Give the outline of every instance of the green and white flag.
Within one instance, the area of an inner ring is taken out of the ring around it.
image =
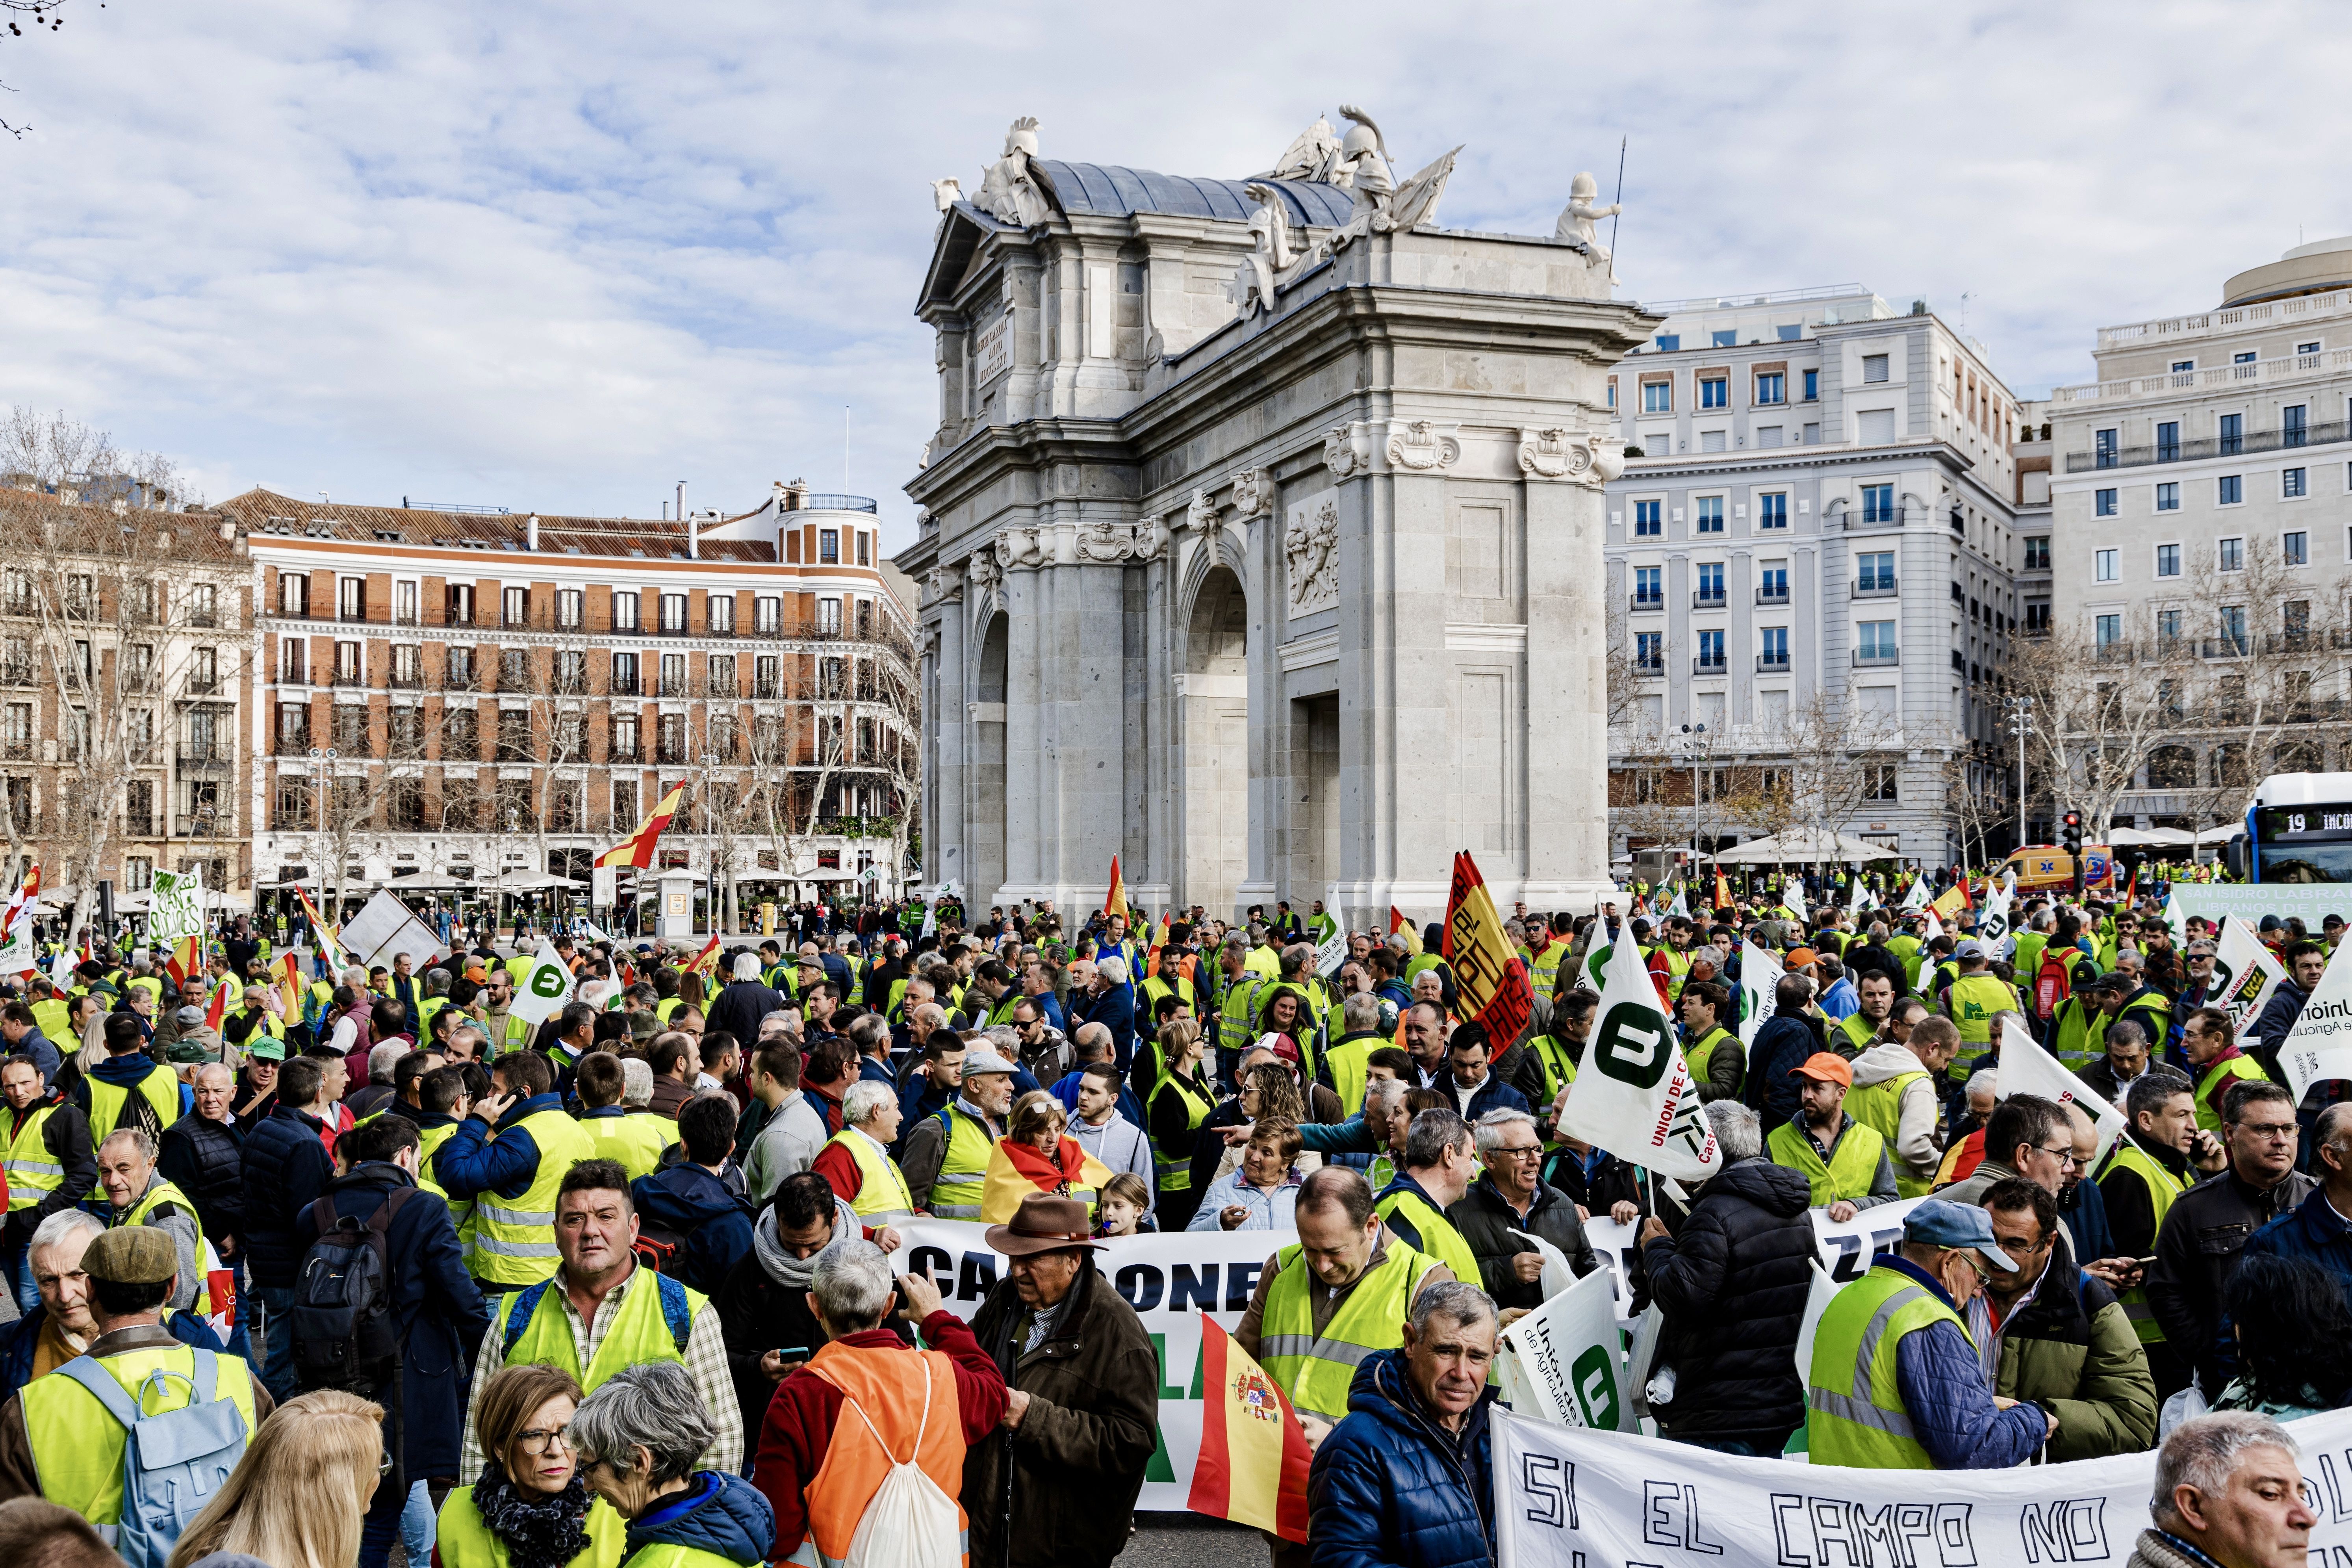
[[[2215,977],[2208,1004],[2221,1007],[2231,1015],[2236,1037],[2242,1038],[2255,1023],[2272,994],[2285,978],[2284,969],[2263,944],[2255,930],[2242,916],[2225,916],[2214,965]]]
[[[1638,1431],[1614,1313],[1611,1269],[1598,1269],[1553,1296],[1501,1333],[1516,1380],[1514,1411],[1560,1425],[1612,1431]]]
[[[1559,1131],[1609,1150],[1627,1163],[1677,1180],[1705,1180],[1722,1167],[1721,1151],[1700,1108],[1697,1089],[1637,944],[1626,940],[1613,944],[1605,970],[1596,1018],[1580,1071],[1567,1094],[1557,1123]]]
[[[2299,1104],[2315,1082],[2352,1079],[2352,943],[2338,947],[2320,980],[2279,1047],[2277,1059]]]
[[[1738,1033],[1743,1047],[1752,1047],[1759,1026],[1773,1016],[1777,1009],[1777,986],[1785,971],[1778,956],[1749,940],[1744,942],[1740,963],[1740,984],[1745,1005]]]
[[[1915,912],[1927,908],[1930,901],[1927,874],[1923,871],[1915,877],[1914,882],[1901,907],[1904,913]]]
[[[572,976],[560,958],[551,942],[542,942],[530,968],[520,976],[509,1012],[535,1026],[551,1016],[574,997]]]

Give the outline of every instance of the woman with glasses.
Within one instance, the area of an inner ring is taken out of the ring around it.
[[[504,1367],[484,1386],[478,1419],[486,1467],[477,1484],[453,1489],[441,1510],[435,1568],[614,1568],[621,1560],[626,1526],[611,1506],[588,1491],[566,1431],[583,1394],[570,1373],[544,1365],[517,1364]]]
[[[647,1363],[625,1368],[601,1385],[580,1408],[570,1426],[583,1475],[601,1498],[629,1521],[623,1561],[636,1568],[751,1568],[768,1560],[774,1535],[774,1514],[767,1500],[751,1483],[730,1473],[695,1468],[715,1435],[691,1376],[677,1363]]]

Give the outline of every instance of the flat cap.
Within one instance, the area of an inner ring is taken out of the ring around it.
[[[83,1269],[91,1279],[121,1284],[160,1284],[173,1279],[179,1263],[173,1240],[169,1231],[145,1224],[112,1227],[92,1238],[83,1258]]]

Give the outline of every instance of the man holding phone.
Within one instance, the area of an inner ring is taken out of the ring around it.
[[[2134,1084],[2124,1104],[2129,1124],[2098,1181],[2117,1252],[2137,1265],[2117,1278],[2120,1298],[2147,1353],[2160,1401],[2187,1385],[2192,1373],[2184,1349],[2170,1344],[2149,1303],[2145,1275],[2171,1206],[2206,1174],[2221,1167],[2228,1157],[2217,1138],[2199,1127],[2192,1087],[2183,1074],[2161,1065],[2153,1067]]]

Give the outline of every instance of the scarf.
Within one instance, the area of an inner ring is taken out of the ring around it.
[[[1006,1139],[997,1144],[1017,1173],[1035,1184],[1041,1190],[1066,1197],[1082,1178],[1085,1152],[1076,1140],[1066,1135],[1060,1140],[1055,1155],[1050,1157],[1028,1144]]]
[[[793,1258],[780,1243],[773,1204],[762,1208],[753,1229],[754,1252],[762,1268],[779,1286],[796,1290],[811,1290],[815,1268],[825,1257],[852,1240],[863,1237],[863,1225],[850,1205],[836,1195],[833,1238],[823,1249],[804,1259]]]
[[[583,1479],[575,1471],[562,1490],[553,1495],[526,1492],[509,1479],[494,1465],[487,1468],[472,1491],[475,1509],[491,1533],[507,1547],[510,1568],[561,1568],[586,1551],[588,1541],[585,1520],[591,1502]]]

